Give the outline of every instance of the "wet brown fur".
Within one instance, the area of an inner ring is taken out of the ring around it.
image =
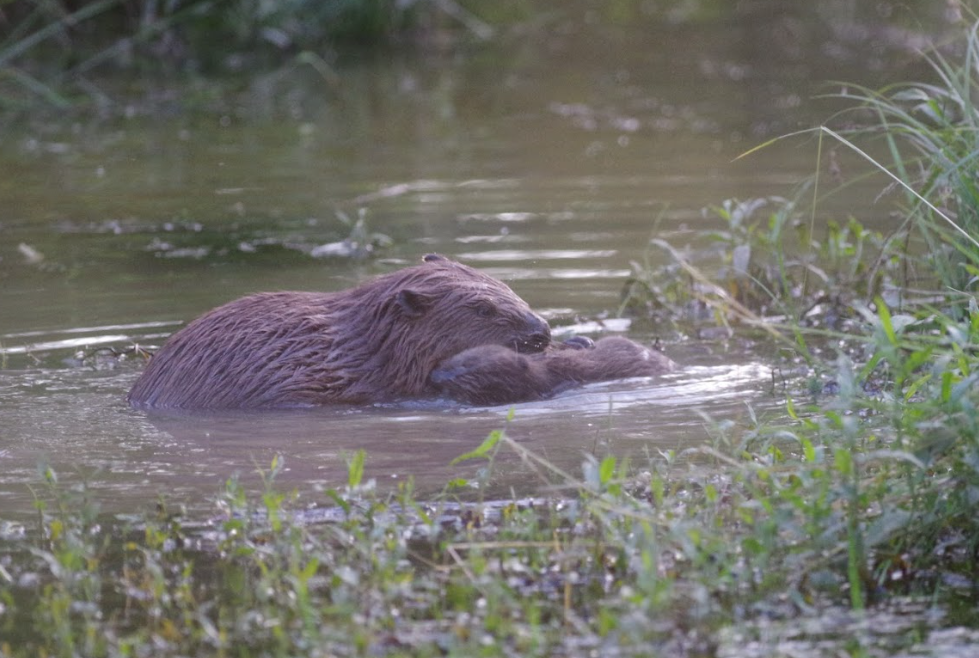
[[[347,290],[331,293],[299,292],[260,293],[242,298],[210,311],[173,335],[152,359],[128,395],[130,403],[138,407],[169,408],[248,408],[305,406],[338,403],[367,403],[417,397],[430,393],[429,374],[438,363],[473,345],[497,345],[524,351],[541,351],[550,342],[547,322],[532,312],[527,304],[502,283],[474,269],[430,254],[421,265],[406,268]]]
[[[607,337],[599,340],[590,349],[579,342],[565,346],[556,346],[540,354],[521,354],[500,346],[485,345],[469,349],[447,360],[432,372],[432,384],[445,395],[461,402],[479,405],[498,405],[542,399],[574,386],[595,382],[634,377],[657,376],[675,369],[675,364],[663,354],[622,337]]]

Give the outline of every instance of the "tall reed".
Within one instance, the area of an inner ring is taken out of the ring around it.
[[[968,31],[957,57],[951,57],[936,49],[924,56],[934,74],[934,81],[898,83],[876,90],[848,85],[838,97],[855,102],[855,106],[842,114],[840,118],[856,120],[860,127],[846,131],[843,135],[852,139],[875,137],[883,141],[890,160],[886,168],[916,191],[904,189],[904,197],[908,220],[927,245],[930,262],[942,285],[949,291],[975,290],[979,267],[979,123],[979,27],[978,21]]]

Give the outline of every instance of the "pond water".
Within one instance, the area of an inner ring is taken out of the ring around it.
[[[225,301],[256,290],[337,290],[439,251],[505,280],[558,330],[615,315],[631,262],[664,257],[647,246],[654,235],[680,246],[696,242],[696,232],[718,224],[701,210],[726,198],[787,195],[816,169],[816,141],[799,138],[735,161],[737,155],[770,137],[819,124],[835,106],[813,96],[833,89],[825,80],[846,80],[875,85],[921,74],[915,49],[948,28],[936,3],[918,3],[915,15],[879,14],[888,3],[813,2],[789,9],[774,1],[743,3],[697,21],[651,5],[634,17],[606,14],[593,3],[574,3],[540,23],[459,49],[345,56],[335,64],[340,83],[332,86],[303,64],[249,77],[236,92],[210,100],[202,83],[94,81],[111,106],[106,118],[67,122],[36,119],[6,125],[0,135],[0,513],[9,518],[29,514],[38,463],[50,464],[64,480],[88,480],[107,511],[147,508],[161,492],[186,504],[202,505],[233,472],[248,474],[283,454],[285,483],[305,491],[345,483],[345,455],[362,448],[368,452],[367,475],[383,484],[413,478],[422,491],[438,491],[448,478],[478,468],[448,464],[505,424],[511,436],[575,473],[586,453],[640,456],[707,442],[707,418],[730,420],[773,405],[770,358],[733,341],[678,341],[665,346],[682,369],[658,382],[616,382],[569,392],[547,402],[519,405],[508,424],[507,410],[425,407],[334,409],[268,413],[156,415],[130,409],[123,398],[141,368],[137,360],[76,360],[79,349],[159,344],[182,323]],[[876,201],[883,182],[870,179],[854,183],[819,208],[820,218],[853,215],[870,224],[885,227],[890,207]],[[339,217],[356,218],[394,242],[368,259],[315,256],[351,232]],[[494,484],[526,493],[541,485],[509,458]],[[863,166],[839,153],[844,172],[856,174]],[[607,322],[604,331],[628,331],[628,322]]]

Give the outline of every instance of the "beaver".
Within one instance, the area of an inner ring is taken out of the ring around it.
[[[311,406],[334,403],[363,404],[432,395],[428,377],[437,364],[473,345],[495,345],[521,353],[541,351],[550,343],[550,326],[505,284],[472,268],[431,253],[420,264],[379,277],[351,289],[330,293],[304,292],[277,292],[253,294],[211,310],[173,335],[153,357],[129,393],[128,401],[137,408],[257,408]]]
[[[431,374],[432,385],[443,394],[461,402],[477,405],[496,405],[544,399],[569,388],[586,383],[633,377],[657,376],[675,369],[676,364],[663,354],[623,337],[605,337],[589,346],[589,339],[574,338],[543,353],[525,354],[497,345],[478,346],[462,352],[441,363]]]

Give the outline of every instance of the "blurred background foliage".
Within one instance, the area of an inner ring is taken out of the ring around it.
[[[0,0],[0,81],[15,83],[42,94],[57,91],[57,84],[100,67],[183,70],[195,72],[236,71],[306,51],[317,53],[328,64],[338,50],[383,47],[443,48],[510,35],[560,28],[562,21],[599,22],[610,25],[633,25],[638,21],[674,24],[709,21],[762,22],[772,9],[770,1],[734,2],[727,0],[498,0],[489,3],[476,0],[149,0]],[[822,22],[844,38],[866,38],[869,25],[886,25],[870,36],[901,39],[903,29],[965,11],[959,0],[909,0],[905,2],[846,0],[824,0],[817,2],[799,2],[787,13],[783,1],[775,2],[783,19],[772,40],[806,39],[799,26]]]

